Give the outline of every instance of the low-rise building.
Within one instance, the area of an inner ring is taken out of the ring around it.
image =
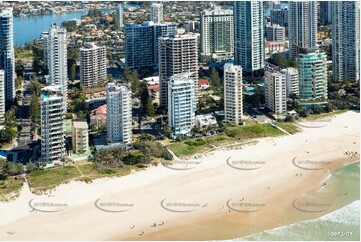
[[[196,126],[200,128],[208,127],[210,126],[217,125],[217,121],[216,121],[215,117],[210,114],[207,114],[203,115],[197,115],[196,118]]]
[[[204,90],[208,88],[209,88],[209,80],[207,79],[199,79],[198,81],[198,85],[200,90]]]
[[[88,151],[88,143],[89,145],[88,136],[88,125],[86,121],[73,121],[72,130],[72,143],[73,153],[78,154],[84,153]]]
[[[97,128],[104,126],[106,126],[107,114],[107,104],[105,104],[101,106],[92,110],[90,114],[90,125],[93,126],[93,125]]]

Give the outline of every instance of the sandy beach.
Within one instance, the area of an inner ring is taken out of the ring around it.
[[[0,240],[182,240],[211,240],[239,238],[257,232],[298,221],[321,216],[335,209],[331,201],[315,201],[304,194],[311,194],[327,186],[327,177],[330,172],[343,165],[359,161],[360,148],[360,114],[351,111],[319,121],[301,123],[302,133],[275,138],[264,138],[254,145],[249,145],[237,150],[220,150],[196,160],[184,161],[169,168],[161,165],[123,177],[99,179],[89,184],[82,182],[73,182],[59,186],[48,194],[38,196],[31,193],[25,185],[17,200],[6,203],[0,203]],[[349,151],[356,152],[352,155],[344,153]]]

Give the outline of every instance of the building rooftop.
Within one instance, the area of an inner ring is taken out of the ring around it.
[[[85,129],[86,128],[87,130],[88,126],[88,125],[86,121],[73,121],[73,127],[76,128],[83,128]]]

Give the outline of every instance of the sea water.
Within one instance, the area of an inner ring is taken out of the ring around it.
[[[285,240],[308,241],[332,240],[339,241],[360,241],[360,235],[360,163],[356,163],[348,165],[342,166],[330,174],[325,180],[328,185],[317,193],[313,195],[323,199],[327,197],[337,209],[321,217],[292,224],[265,231],[241,238],[237,239],[242,241],[265,240],[272,240],[276,241]]]

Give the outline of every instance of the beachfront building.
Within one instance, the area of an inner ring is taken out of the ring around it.
[[[264,41],[264,3],[260,1],[234,1],[234,5],[233,9],[234,13],[234,63],[241,66],[244,72],[253,76],[259,76],[263,75],[264,69],[264,60],[265,56],[264,49],[265,44]]]
[[[4,78],[5,100],[11,103],[15,97],[15,60],[14,49],[13,22],[13,13],[12,8],[0,8],[0,69],[4,71]]]
[[[215,126],[219,126],[218,125],[216,118],[211,114],[206,114],[202,115],[198,115],[195,117],[196,121],[195,122],[197,127],[202,128]]]
[[[124,27],[123,20],[124,11],[121,5],[119,4],[116,8],[116,24],[117,24],[119,28],[123,28]]]
[[[286,84],[286,79],[285,74],[281,73],[277,71],[267,69],[265,72],[265,85],[264,83],[265,91],[265,107],[270,110],[275,114],[279,114],[284,113],[287,111],[287,107]]]
[[[131,124],[132,114],[131,89],[125,85],[121,85],[113,83],[108,83],[106,91],[107,109],[107,142],[111,144],[112,143],[117,143],[130,144],[132,141],[132,122]]]
[[[276,42],[284,42],[285,40],[285,27],[278,25],[277,24],[271,25],[270,24],[266,26],[266,37],[267,41]]]
[[[158,66],[158,41],[159,37],[168,36],[169,34],[173,34],[176,30],[176,23],[161,23],[145,22],[141,24],[129,24],[125,26],[125,56],[126,64],[129,68],[156,67]]]
[[[106,80],[107,80],[107,67],[106,50],[106,46],[98,46],[93,43],[88,43],[84,48],[80,48],[80,82],[86,87],[90,87],[96,84],[98,84]]]
[[[88,151],[89,142],[88,139],[89,134],[88,133],[88,125],[86,121],[73,121],[72,126],[72,143],[73,153],[78,154],[84,153]]]
[[[5,120],[5,74],[4,70],[0,70],[0,124],[2,124]]]
[[[318,22],[317,14],[317,1],[293,1],[289,2],[288,19],[288,26],[289,48],[289,58],[296,58],[298,54],[298,48],[316,49],[317,39],[317,20]]]
[[[336,1],[332,3],[332,67],[333,81],[359,81],[360,79],[360,38],[360,1]]]
[[[234,45],[234,41],[233,34],[234,36],[233,21],[233,10],[203,10],[200,15],[201,41],[201,56],[208,60],[210,56],[211,59],[220,60],[228,59],[233,57]]]
[[[288,98],[291,94],[299,96],[299,81],[298,70],[295,68],[289,67],[284,69],[283,70],[282,68],[281,73],[285,75],[286,79],[286,94]]]
[[[168,105],[168,84],[170,81],[170,77],[176,74],[185,73],[191,73],[190,77],[194,83],[195,93],[195,97],[197,100],[198,90],[198,50],[197,52],[198,36],[192,33],[182,35],[170,35],[167,37],[163,37],[159,38],[159,64],[160,86],[160,106],[167,109]]]
[[[41,156],[43,162],[52,163],[60,163],[66,155],[65,136],[65,131],[64,118],[66,110],[64,103],[64,96],[62,92],[62,87],[59,85],[51,85],[41,89]]]
[[[300,99],[308,100],[313,99],[327,99],[327,63],[326,65],[327,58],[326,54],[322,53],[307,53],[307,52],[303,54],[299,54],[298,61],[299,85],[299,95]]]
[[[286,8],[282,8],[280,9],[271,9],[270,12],[270,17],[271,23],[272,25],[277,24],[283,27],[288,27],[288,9]]]
[[[150,21],[151,21],[155,23],[162,23],[163,21],[163,4],[161,3],[152,3],[150,7]]]
[[[170,77],[168,88],[168,123],[172,130],[172,131],[175,136],[185,136],[190,135],[190,133],[195,124],[196,99],[195,98],[195,86],[193,78],[191,73],[179,73],[181,74],[176,74]]]
[[[242,67],[238,65],[235,65],[231,63],[226,63],[224,66],[224,113],[225,117],[224,122],[230,123],[239,124],[243,117],[243,95],[242,72]]]
[[[60,85],[62,93],[66,96],[67,90],[68,77],[67,62],[67,32],[65,28],[60,28],[57,24],[53,23],[49,31],[49,35],[47,37],[47,45],[46,43],[47,48],[46,53],[47,51],[48,59],[47,57],[48,62],[47,67],[48,65],[49,74],[47,80],[48,83],[52,85]]]

